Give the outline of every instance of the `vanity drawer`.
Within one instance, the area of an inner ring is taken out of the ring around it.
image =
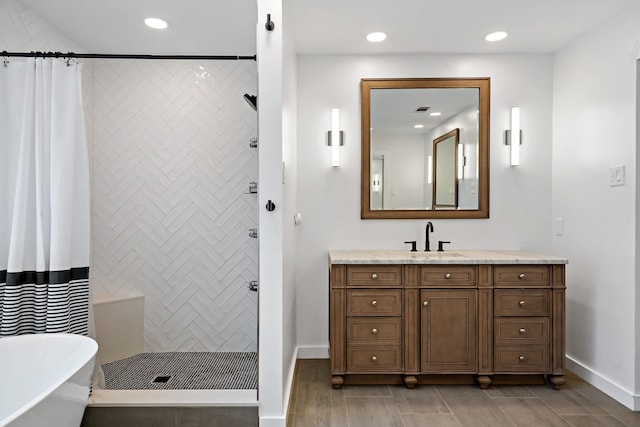
[[[377,286],[401,286],[402,282],[402,267],[398,265],[354,265],[347,267],[347,286],[364,286],[368,287]]]
[[[421,285],[428,287],[468,287],[476,285],[476,266],[429,266],[421,268]]]
[[[494,276],[494,284],[496,287],[515,286],[540,286],[545,287],[550,286],[550,270],[548,266],[540,266],[516,265],[514,266],[494,266],[493,270]]]
[[[347,356],[346,367],[348,372],[355,373],[383,372],[386,373],[400,372],[402,369],[401,351],[400,346],[347,346]]]
[[[399,345],[401,341],[401,317],[351,317],[347,319],[347,344],[395,344]]]
[[[347,292],[347,316],[401,316],[402,312],[401,290],[351,290]]]
[[[500,346],[505,345],[545,345],[549,343],[549,319],[546,317],[535,317],[527,318],[520,317],[516,318],[495,318],[494,330],[495,344]]]
[[[547,316],[550,314],[549,291],[545,290],[522,290],[518,289],[510,290],[494,290],[494,314],[497,316]]]
[[[512,347],[507,347],[499,346],[495,349],[494,370],[496,373],[505,372],[519,373],[526,372],[549,372],[549,350],[548,346]]]

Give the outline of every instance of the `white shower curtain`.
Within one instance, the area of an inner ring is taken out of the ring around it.
[[[65,332],[87,334],[89,313],[90,212],[88,158],[85,127],[82,106],[80,65],[69,65],[62,60],[37,58],[26,61],[15,61],[0,67],[0,336],[34,333]]]

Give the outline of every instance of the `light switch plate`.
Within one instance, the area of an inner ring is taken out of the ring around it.
[[[625,184],[625,165],[619,166],[613,166],[609,168],[609,186],[620,186]]]
[[[562,217],[558,217],[554,219],[553,224],[553,231],[556,236],[563,236],[564,232],[564,220]]]

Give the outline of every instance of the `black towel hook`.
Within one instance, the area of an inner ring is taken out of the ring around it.
[[[271,15],[269,14],[267,14],[267,21],[265,24],[265,28],[269,31],[273,31],[275,27],[274,21],[273,23],[271,20]]]

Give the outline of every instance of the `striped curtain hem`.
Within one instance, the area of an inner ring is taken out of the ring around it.
[[[89,267],[83,267],[60,271],[38,272],[31,271],[25,272],[14,272],[0,271],[0,336],[8,336],[37,333],[70,333],[88,335],[89,295]]]

